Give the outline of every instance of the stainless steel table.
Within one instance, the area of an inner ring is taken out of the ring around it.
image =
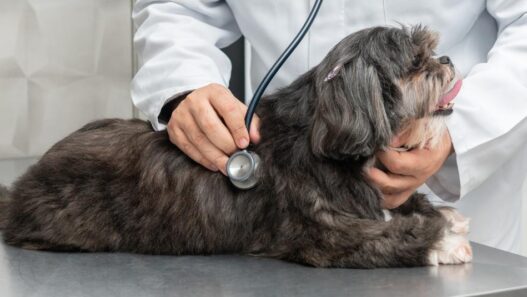
[[[473,244],[475,257],[473,264],[449,266],[397,269],[356,270],[352,269],[317,269],[276,260],[232,255],[208,256],[156,256],[108,253],[57,253],[29,251],[8,246],[1,242],[0,247],[0,297],[29,296],[35,297],[88,296],[196,296],[339,296],[478,296],[488,294],[500,296],[527,296],[527,258],[518,256],[477,244]]]

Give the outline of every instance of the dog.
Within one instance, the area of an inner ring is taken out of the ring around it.
[[[459,79],[448,57],[433,57],[439,37],[421,25],[410,28],[373,27],[351,34],[336,45],[320,63],[286,87],[263,98],[257,110],[261,120],[261,143],[249,147],[262,158],[258,171],[259,182],[255,188],[245,191],[236,189],[225,176],[207,170],[191,160],[170,142],[166,131],[153,131],[149,123],[139,120],[104,119],[90,123],[55,144],[40,160],[15,182],[0,210],[5,243],[27,249],[59,251],[124,252],[171,255],[237,253],[276,258],[317,267],[342,267],[357,268],[402,267],[464,263],[471,261],[471,248],[467,239],[468,221],[452,208],[434,208],[422,194],[415,193],[401,206],[390,211],[391,220],[386,221],[381,207],[382,193],[367,177],[365,170],[374,163],[376,152],[388,149],[391,138],[400,133],[408,134],[407,149],[436,145],[446,131],[445,119],[452,110],[451,101],[459,89]]]

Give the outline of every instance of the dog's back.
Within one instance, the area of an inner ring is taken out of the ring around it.
[[[247,205],[235,201],[232,188],[223,175],[210,172],[192,161],[171,144],[165,131],[156,133],[145,121],[111,119],[90,123],[56,144],[25,174],[14,184],[12,195],[13,202],[3,238],[9,243],[27,248],[60,250],[125,251],[152,253],[206,253],[212,251],[229,251],[240,250],[246,236],[243,230],[247,223],[246,219],[235,215],[248,212],[237,208]]]

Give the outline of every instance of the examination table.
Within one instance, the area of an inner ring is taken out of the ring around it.
[[[0,245],[0,297],[23,297],[128,296],[132,297],[153,296],[285,296],[289,297],[298,296],[388,296],[392,297],[435,296],[527,296],[527,258],[473,243],[474,259],[472,264],[432,267],[364,270],[360,269],[319,269],[271,259],[232,255],[200,256],[156,256],[118,253],[57,253],[25,250],[8,246],[2,241]]]

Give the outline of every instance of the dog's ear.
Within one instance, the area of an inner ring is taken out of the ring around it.
[[[316,156],[340,160],[372,156],[376,151],[388,144],[392,135],[389,117],[385,109],[382,89],[383,85],[375,68],[358,58],[348,62],[345,67],[337,68],[335,73],[335,67],[322,67],[317,76],[317,100],[312,123],[310,139],[312,151]]]

